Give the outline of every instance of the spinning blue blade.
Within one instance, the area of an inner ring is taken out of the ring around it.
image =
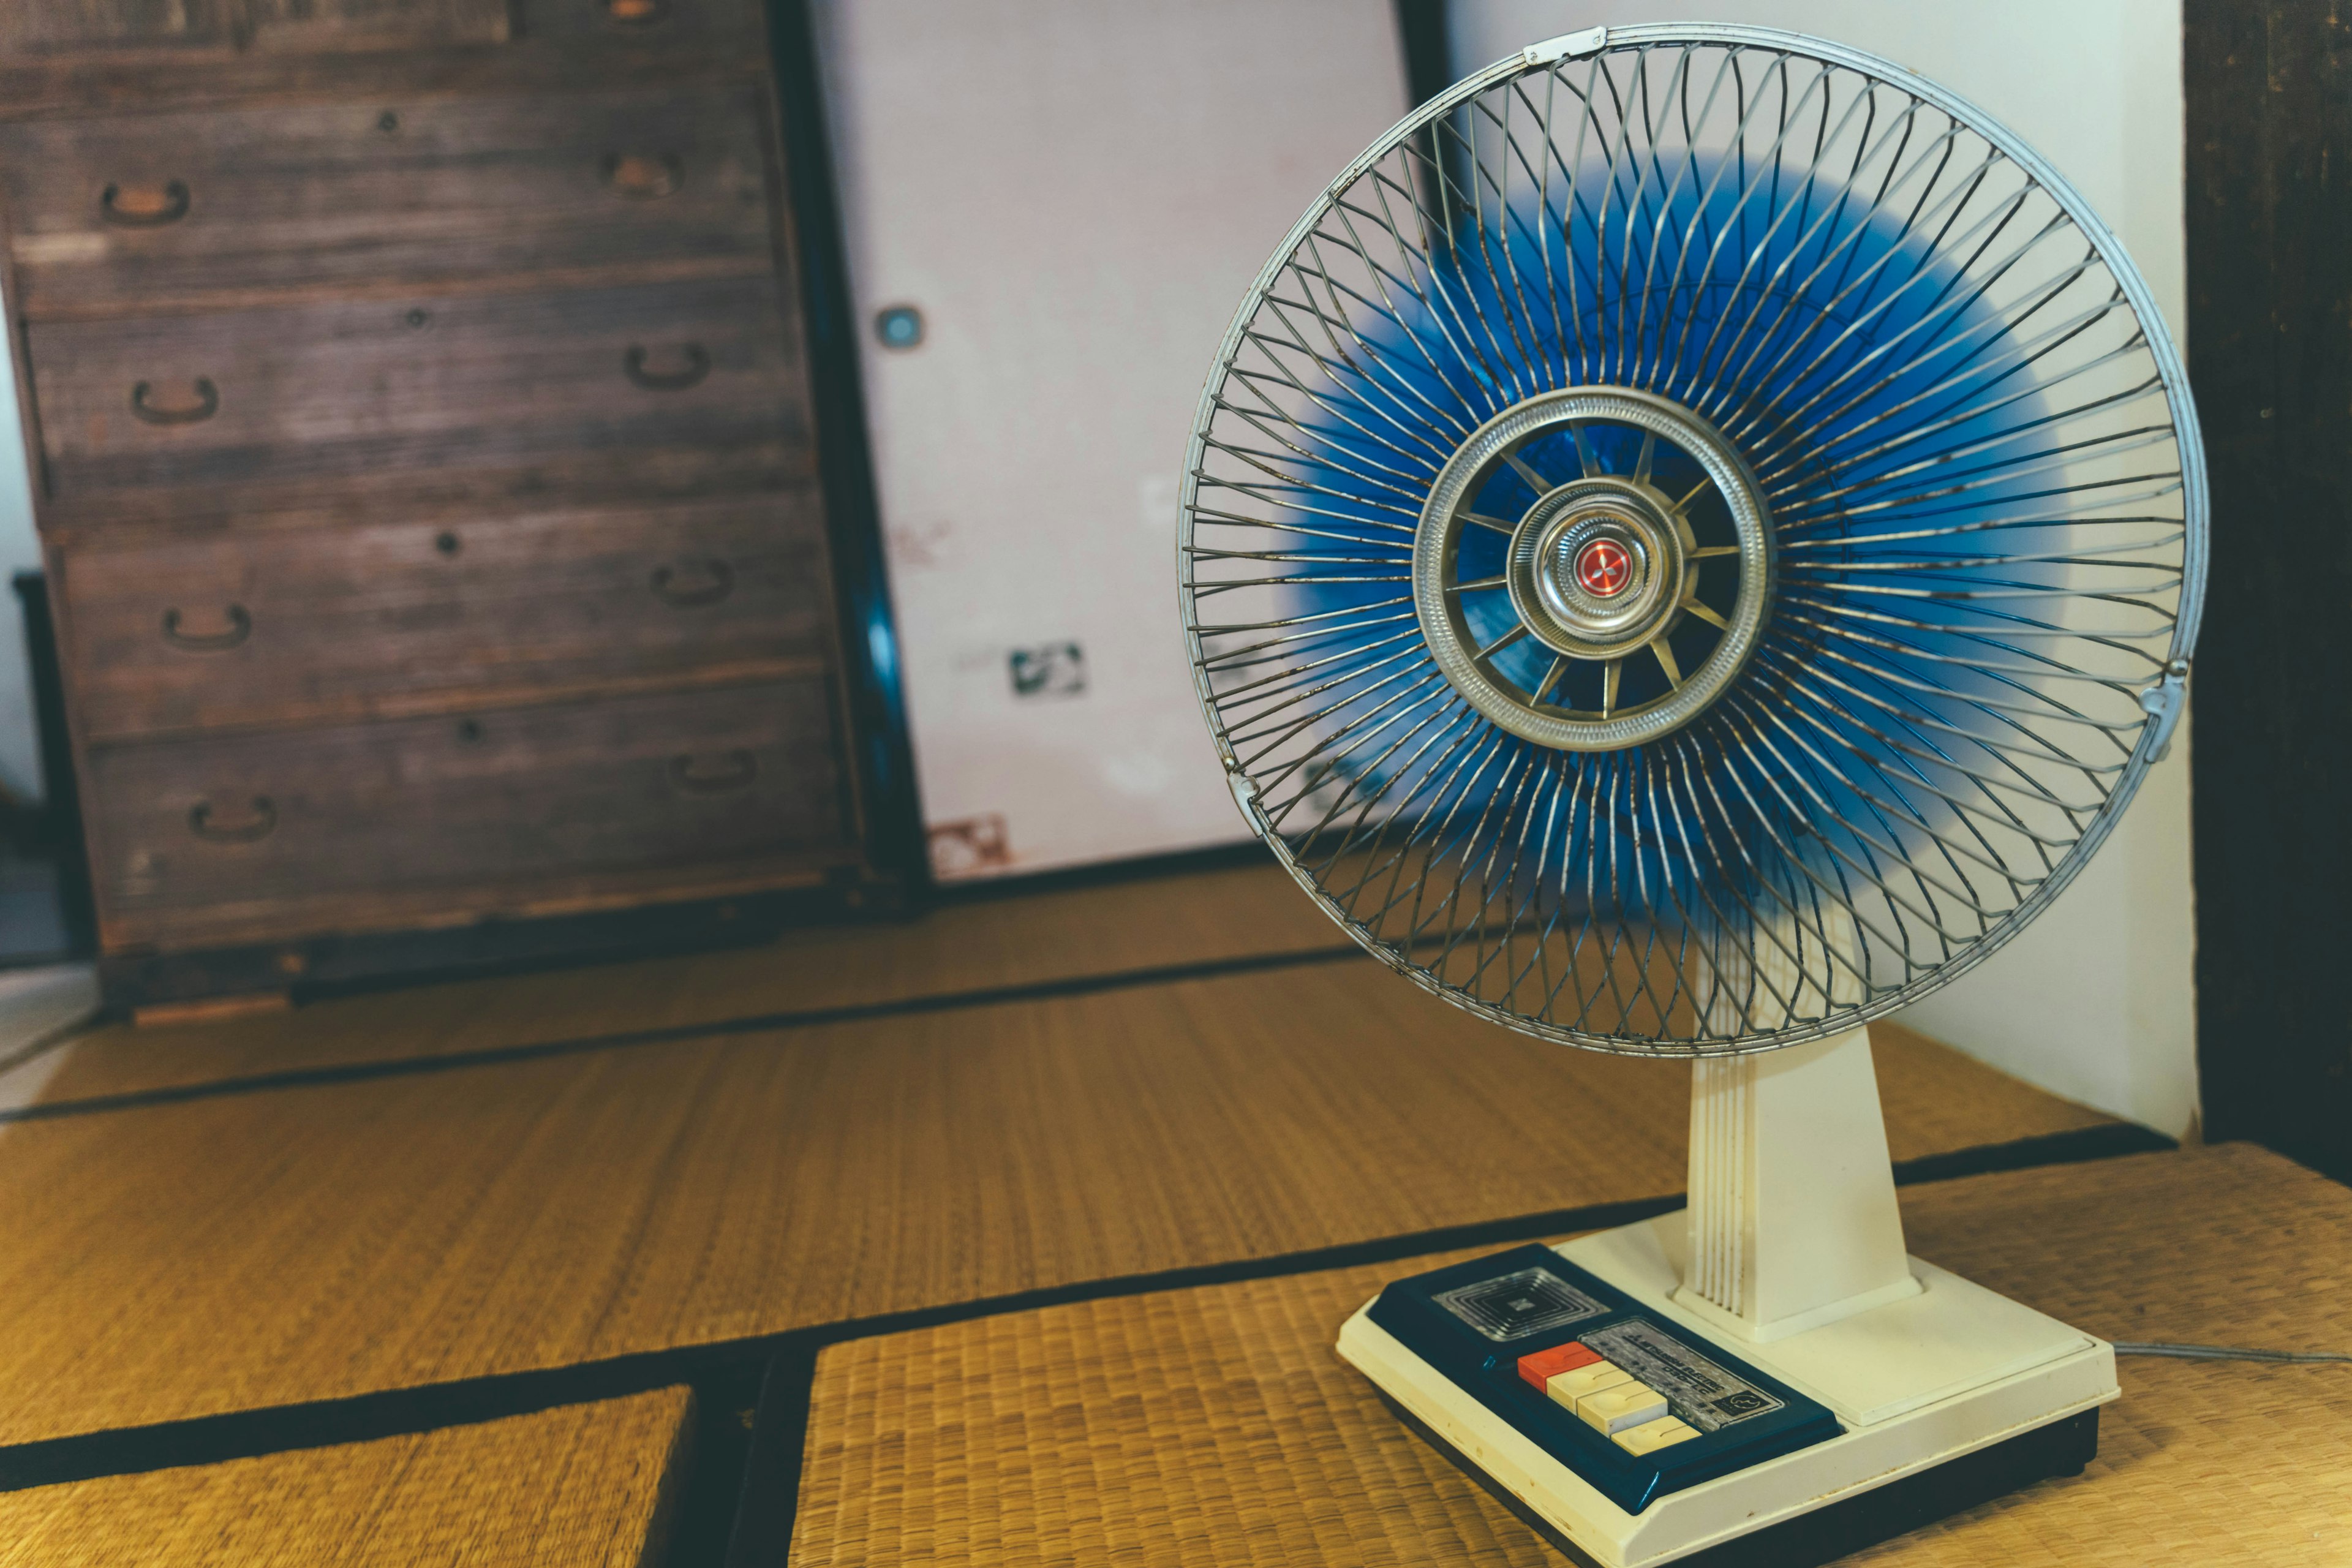
[[[2074,196],[2013,143],[1920,84],[1727,30],[1725,41],[1629,42],[1580,60],[1506,61],[1400,127],[1310,212],[1246,301],[1202,405],[1186,513],[1186,608],[1204,701],[1238,786],[1303,881],[1364,942],[1443,994],[1539,1033],[1613,1049],[1716,1049],[1806,1038],[1885,1011],[1988,951],[2067,879],[2137,781],[2153,694],[2192,634],[2204,505],[2185,389],[2143,292]],[[1529,542],[1557,506],[1596,485],[1688,574],[1636,638],[1593,649],[1530,605]],[[1601,416],[1542,426],[1451,492],[1443,477],[1498,422],[1578,391],[1640,393],[1675,410],[1680,437]],[[1738,675],[1711,694],[1685,689],[1729,638]],[[1735,489],[1769,514],[1761,549],[1740,542]],[[1761,622],[1739,630],[1742,595],[1760,595]]]

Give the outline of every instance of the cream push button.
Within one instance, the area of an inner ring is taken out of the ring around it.
[[[1635,1455],[1645,1455],[1701,1436],[1697,1430],[1671,1415],[1631,1426],[1612,1434],[1612,1438],[1620,1447]]]
[[[1574,1408],[1578,1416],[1605,1434],[1611,1435],[1668,1415],[1668,1406],[1664,1397],[1652,1389],[1628,1377],[1624,1382],[1577,1398]]]
[[[1596,1360],[1591,1363],[1554,1375],[1546,1382],[1546,1392],[1556,1403],[1574,1410],[1581,1399],[1619,1384],[1632,1382],[1630,1374],[1604,1360]]]

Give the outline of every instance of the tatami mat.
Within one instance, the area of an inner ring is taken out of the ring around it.
[[[766,1335],[812,1325],[1680,1191],[1689,1069],[1544,1046],[1446,1006],[1370,964],[1331,964],[131,1110],[16,1125],[0,1138],[0,1296],[14,1306],[0,1348],[0,1444]],[[1879,1058],[1897,1158],[2016,1140],[2105,1121],[1937,1047],[1885,1032]]]
[[[141,1568],[653,1568],[663,1561],[667,1507],[684,1478],[690,1394],[678,1389],[411,1436],[0,1493],[0,1568],[66,1568],[69,1565],[136,1564]]]
[[[917,919],[801,930],[759,947],[375,993],[313,1003],[296,1010],[169,1027],[108,1026],[83,1037],[43,1096],[54,1101],[334,1064],[475,1051],[619,1033],[688,1027],[751,1016],[874,1005],[981,990],[1043,984],[1125,972],[1350,947],[1348,938],[1272,863],[944,904]]]
[[[1071,1305],[837,1345],[820,1357],[793,1565],[1214,1563],[1223,1565],[1485,1563],[1555,1568],[1559,1560],[1474,1483],[1405,1430],[1329,1347],[1340,1322],[1387,1279],[1437,1264],[1432,1259]],[[2102,1336],[2305,1348],[2352,1347],[2352,1193],[2250,1146],[2229,1146],[1937,1183],[1904,1193],[1912,1250]],[[1848,1560],[1856,1563],[2137,1568],[2156,1563],[2340,1565],[2352,1561],[2352,1368],[2124,1360],[2122,1400],[2104,1410],[2100,1456],[2081,1478],[2046,1482]]]

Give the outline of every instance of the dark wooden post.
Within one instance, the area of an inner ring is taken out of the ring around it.
[[[2208,1135],[2256,1140],[2341,1179],[2352,1178],[2352,8],[2316,0],[2185,0],[2189,360],[2211,460],[2213,569],[2194,679],[2193,774],[2200,1070]]]

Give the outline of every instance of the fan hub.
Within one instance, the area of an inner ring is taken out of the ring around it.
[[[1507,573],[1513,608],[1536,638],[1560,654],[1589,660],[1622,657],[1664,633],[1675,620],[1689,572],[1684,537],[1655,497],[1636,485],[1608,478],[1576,480],[1545,494],[1521,519],[1512,539]]]
[[[1765,626],[1771,581],[1771,520],[1758,485],[1739,454],[1716,428],[1680,403],[1634,390],[1585,385],[1536,395],[1504,410],[1471,434],[1447,459],[1433,486],[1415,534],[1412,575],[1415,611],[1440,670],[1476,710],[1518,737],[1566,751],[1612,752],[1661,737],[1688,723],[1726,691],[1744,668]],[[1466,562],[1490,560],[1493,533],[1507,533],[1500,571]],[[1703,540],[1693,521],[1703,514],[1710,531]]]

